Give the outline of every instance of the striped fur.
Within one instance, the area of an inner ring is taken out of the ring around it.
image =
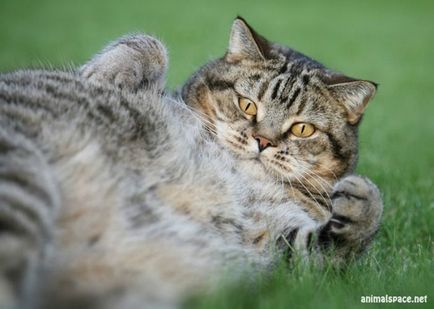
[[[182,92],[183,99],[165,94],[163,81],[167,67],[167,54],[163,45],[152,37],[139,35],[124,37],[109,46],[76,72],[46,71],[21,71],[0,75],[0,307],[59,308],[176,308],[186,297],[211,289],[221,276],[237,279],[244,272],[268,270],[282,253],[292,249],[306,255],[338,245],[338,262],[364,250],[376,231],[381,213],[381,200],[377,189],[369,180],[356,176],[341,177],[352,172],[357,156],[357,129],[354,121],[366,105],[357,89],[370,93],[357,81],[331,83],[333,90],[323,84],[334,79],[321,65],[293,51],[269,44],[255,33],[242,19],[234,21],[229,50],[226,56],[205,66],[187,82]],[[322,133],[304,141],[293,139],[286,133],[296,114],[313,119]],[[236,92],[256,100],[262,114],[258,113],[258,119],[246,121],[232,102]],[[258,150],[251,147],[253,128],[281,143],[267,157],[257,160]],[[291,161],[295,157],[309,167],[299,180],[293,180]],[[346,100],[351,100],[351,108],[346,107]]]

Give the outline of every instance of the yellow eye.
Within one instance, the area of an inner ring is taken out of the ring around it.
[[[239,101],[239,106],[243,112],[247,114],[247,115],[254,116],[257,114],[257,108],[255,103],[250,100],[246,98],[240,98]]]
[[[310,136],[315,132],[315,127],[312,125],[313,124],[300,122],[293,125],[292,125],[291,129],[291,133],[298,137],[306,138]]]

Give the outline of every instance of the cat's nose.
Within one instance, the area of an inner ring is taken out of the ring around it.
[[[267,148],[270,147],[274,147],[273,143],[267,138],[257,134],[253,134],[252,137],[256,140],[258,144],[259,152],[261,152]]]

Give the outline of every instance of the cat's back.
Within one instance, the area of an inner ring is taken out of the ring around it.
[[[86,125],[91,126],[95,123],[113,122],[115,116],[114,109],[118,108],[115,103],[119,103],[119,94],[108,85],[98,85],[90,83],[74,72],[60,71],[28,70],[14,72],[0,75],[0,107],[4,126],[6,118],[15,122],[18,130],[20,124],[28,126],[23,130],[28,132],[34,124],[39,129],[43,126],[52,125],[58,121],[86,119]]]
[[[0,74],[0,93],[1,107],[5,110],[7,105],[12,106],[20,106],[35,110],[43,109],[47,112],[58,114],[66,111],[66,105],[67,101],[74,101],[85,96],[89,99],[90,95],[96,96],[96,92],[90,93],[85,81],[73,72],[63,71],[29,70],[21,70],[15,72]]]
[[[92,139],[104,145],[105,151],[111,153],[114,157],[120,151],[119,146],[133,146],[141,143],[146,149],[159,149],[159,144],[152,143],[154,137],[145,134],[150,131],[154,131],[168,122],[164,110],[163,105],[158,102],[162,100],[159,95],[152,91],[140,93],[129,93],[116,88],[109,84],[90,82],[75,72],[33,70],[24,70],[0,75],[0,128],[8,130],[9,134],[18,134],[28,138],[37,143],[39,147],[47,150],[46,155],[55,155],[60,152],[68,152],[67,145],[77,145],[86,140]],[[158,133],[163,133],[163,128]]]
[[[20,166],[38,166],[34,174],[51,171],[54,190],[59,192],[63,217],[75,217],[79,213],[88,219],[80,226],[91,229],[100,218],[90,215],[104,212],[102,208],[106,207],[106,213],[110,213],[110,207],[125,204],[136,195],[138,187],[142,186],[142,192],[146,192],[147,187],[160,180],[158,171],[162,166],[170,166],[171,157],[166,154],[173,152],[173,147],[180,146],[171,141],[174,134],[180,134],[180,130],[170,129],[170,113],[162,102],[164,98],[152,91],[140,93],[130,93],[105,84],[91,83],[74,72],[50,71],[34,71],[26,70],[0,75],[0,147],[5,148],[16,148],[25,153],[22,158],[17,159]],[[22,173],[17,170],[10,173]]]

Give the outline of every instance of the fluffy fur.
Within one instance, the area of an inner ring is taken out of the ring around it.
[[[294,250],[305,256],[318,256],[332,246],[336,248],[336,262],[346,261],[364,250],[377,229],[383,207],[378,190],[367,178],[351,175],[357,159],[357,125],[367,103],[375,91],[374,83],[347,78],[292,50],[266,41],[239,17],[234,21],[227,55],[202,67],[185,85],[180,96],[166,95],[163,88],[168,56],[163,45],[152,37],[140,35],[125,37],[110,45],[77,72],[43,71],[20,71],[0,76],[0,305],[36,307],[142,308],[173,307],[192,294],[207,290],[223,275],[235,278],[247,271],[265,271],[285,252]],[[316,132],[306,139],[296,138],[289,133],[292,125],[301,121],[315,124]],[[245,116],[238,106],[240,96],[247,97],[256,103],[259,111],[255,117]],[[258,134],[271,143],[264,151],[258,149]]]

